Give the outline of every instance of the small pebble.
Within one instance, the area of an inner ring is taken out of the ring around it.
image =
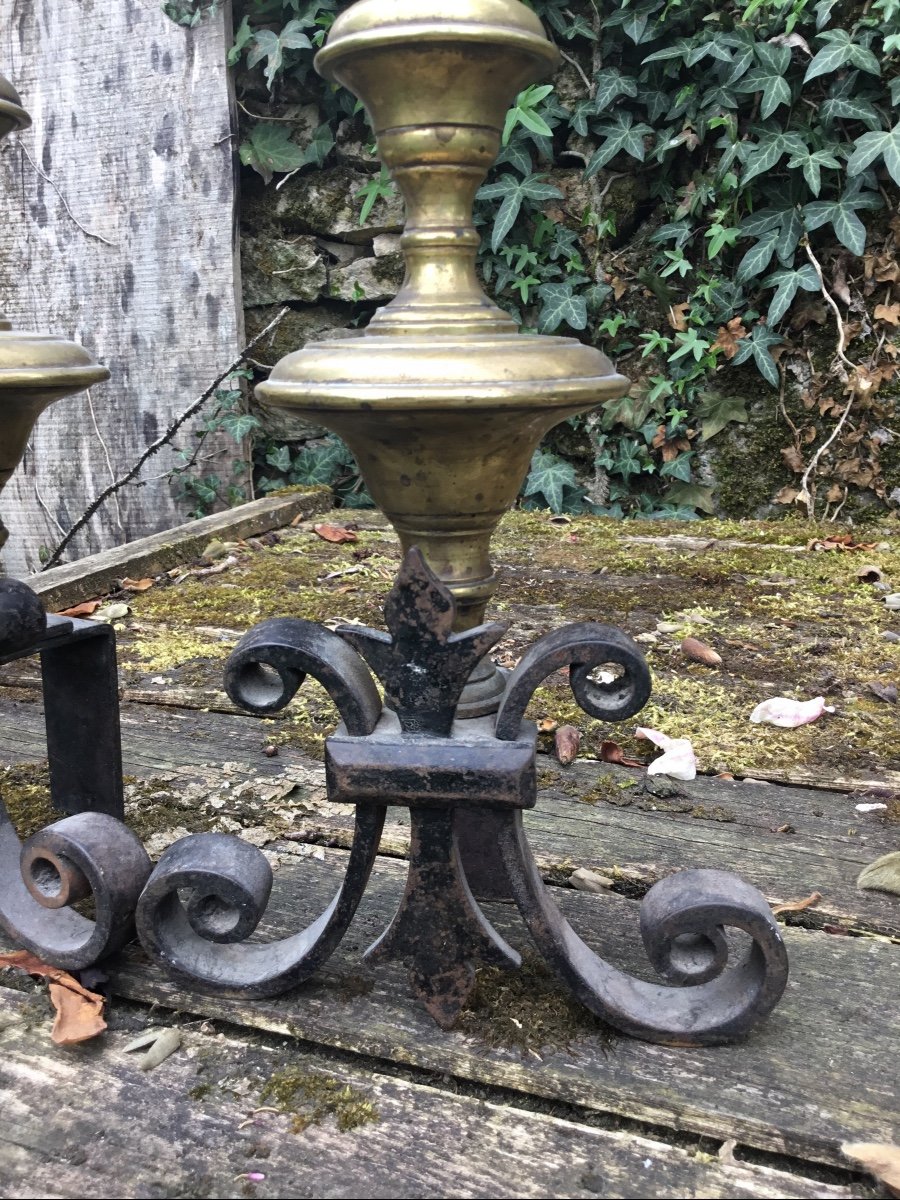
[[[272,758],[277,757],[279,753],[278,748],[274,745],[267,745],[264,750],[265,757]]]

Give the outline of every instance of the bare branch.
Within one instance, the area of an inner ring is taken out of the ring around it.
[[[240,354],[180,416],[176,418],[165,432],[144,451],[128,471],[97,496],[56,547],[42,568],[46,570],[59,563],[62,554],[80,530],[85,527],[102,505],[122,488],[133,481],[148,460],[169,443],[182,426],[199,412],[220,386],[227,379],[246,361],[253,349],[278,327],[291,309],[285,307],[248,345]]]

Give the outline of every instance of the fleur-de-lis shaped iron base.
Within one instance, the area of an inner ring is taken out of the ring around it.
[[[451,1028],[472,991],[477,964],[518,967],[520,957],[491,926],[475,895],[514,900],[542,957],[588,1008],[629,1035],[670,1044],[710,1044],[737,1039],[773,1009],[787,985],[787,960],[779,929],[763,896],[739,878],[715,870],[682,871],[653,886],[641,908],[641,933],[650,961],[666,983],[651,983],[622,973],[595,954],[570,926],[544,886],[525,836],[521,815],[536,803],[536,729],[524,714],[535,689],[552,673],[567,666],[574,696],[589,715],[608,721],[625,720],[643,708],[652,690],[649,672],[637,645],[613,628],[595,624],[571,625],[536,642],[511,673],[497,717],[453,719],[466,680],[507,629],[497,624],[453,634],[453,598],[415,548],[408,553],[385,609],[389,633],[353,627],[332,631],[294,618],[266,621],[245,636],[228,661],[225,686],[235,703],[264,715],[286,707],[308,673],[330,692],[343,723],[325,747],[329,799],[357,806],[355,833],[344,883],[331,904],[311,926],[278,942],[247,941],[266,911],[273,876],[263,853],[229,835],[198,835],[184,839],[164,853],[139,902],[136,923],[145,948],[168,972],[189,985],[220,994],[260,996],[283,992],[311,976],[335,950],[353,918],[375,861],[388,805],[411,809],[411,845],[408,881],[396,915],[367,957],[406,961],[414,990],[440,1025]],[[750,935],[743,960],[731,967],[725,927]],[[614,666],[612,683],[594,681],[598,667]],[[384,686],[382,700],[366,663]]]

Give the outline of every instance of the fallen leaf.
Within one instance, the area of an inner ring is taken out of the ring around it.
[[[871,564],[867,564],[858,569],[856,573],[858,579],[862,582],[875,584],[882,581],[883,577],[881,570],[877,565]]]
[[[47,979],[50,998],[56,1012],[51,1034],[52,1041],[59,1045],[72,1045],[91,1039],[106,1030],[107,1026],[103,1016],[104,998],[86,989],[72,976],[60,968],[52,967],[27,951],[19,951],[0,955],[0,968],[10,968]]]
[[[551,734],[556,732],[559,727],[557,721],[551,718],[544,718],[538,722],[538,731],[542,734]]]
[[[162,1031],[150,1047],[138,1065],[141,1071],[153,1070],[179,1049],[182,1043],[182,1038],[180,1030],[173,1028],[169,1028]]]
[[[643,768],[646,764],[639,760],[627,756],[621,746],[613,740],[603,741],[599,757],[602,762],[635,768]]]
[[[612,888],[615,881],[611,878],[604,876],[585,868],[578,868],[569,878],[569,882],[572,887],[580,891],[593,894],[599,894]]]
[[[581,732],[576,727],[569,725],[564,725],[557,730],[555,736],[555,748],[557,757],[561,765],[567,766],[574,762],[577,757],[581,742]]]
[[[686,331],[688,323],[688,315],[690,308],[690,302],[685,302],[674,305],[670,305],[668,319],[671,327],[674,331],[681,332]]]
[[[802,455],[795,446],[782,448],[780,452],[784,462],[790,469],[799,474],[805,470],[805,463]]]
[[[101,606],[102,600],[91,600],[79,604],[64,610],[60,610],[56,615],[67,617],[81,618],[91,616]]]
[[[612,288],[615,301],[618,302],[626,292],[627,286],[623,280],[617,276],[613,276],[610,280],[610,285]]]
[[[798,489],[789,486],[785,486],[778,492],[774,498],[775,502],[781,504],[786,505],[791,504],[796,501],[800,494]]]
[[[110,623],[127,617],[131,611],[128,605],[123,603],[115,603],[98,609],[91,615],[90,619],[99,623]]]
[[[863,869],[857,880],[857,887],[863,890],[872,890],[883,891],[900,895],[900,851],[895,851],[880,858]]]
[[[754,709],[749,719],[753,724],[768,723],[781,728],[796,728],[816,721],[826,712],[833,712],[835,708],[825,705],[824,698],[820,696],[812,700],[802,702],[783,697],[774,697],[763,702]]]
[[[726,359],[731,360],[737,355],[740,341],[748,336],[748,332],[744,326],[741,317],[735,317],[724,326],[719,326],[717,339],[713,344],[712,349],[721,348]]]
[[[146,578],[138,580],[134,580],[127,578],[122,580],[121,585],[122,589],[137,592],[143,592],[153,587],[155,582],[153,578]]]
[[[883,684],[877,681],[872,681],[867,684],[868,690],[883,701],[892,704],[897,704],[898,700],[898,688],[896,683]]]
[[[821,893],[817,892],[813,892],[808,897],[801,899],[786,902],[776,906],[772,910],[773,915],[777,916],[783,913],[796,912],[800,912],[812,907],[822,899]]]
[[[161,1031],[159,1028],[154,1028],[145,1031],[126,1045],[123,1049],[123,1053],[129,1053],[146,1048],[151,1045],[159,1038]]]
[[[841,1150],[845,1156],[861,1164],[869,1173],[886,1186],[893,1196],[900,1196],[900,1147],[885,1143],[842,1143]]]
[[[874,319],[891,325],[895,327],[900,326],[900,303],[892,303],[890,304],[880,304],[875,306],[874,313]]]
[[[335,544],[353,543],[358,541],[358,533],[343,527],[329,524],[319,524],[314,527],[314,532],[323,540]]]
[[[674,739],[658,731],[644,727],[638,727],[636,731],[637,736],[650,741],[665,752],[647,767],[648,775],[665,775],[671,778],[688,781],[695,779],[697,774],[697,763],[691,741],[685,738]]]
[[[683,640],[681,647],[682,651],[689,659],[710,667],[716,667],[721,666],[723,661],[720,655],[708,645],[697,639],[688,637]]]

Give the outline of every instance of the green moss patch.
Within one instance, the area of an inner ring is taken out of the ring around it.
[[[341,1132],[348,1132],[380,1119],[377,1107],[364,1093],[329,1076],[304,1071],[297,1067],[285,1067],[271,1075],[262,1088],[260,1095],[261,1102],[293,1116],[292,1126],[294,1133],[301,1133],[312,1125],[320,1124],[332,1116]]]
[[[493,1048],[500,1047],[536,1053],[568,1048],[574,1043],[588,1037],[599,1038],[603,1044],[610,1044],[615,1036],[611,1028],[591,1013],[560,984],[542,962],[534,957],[526,957],[518,972],[491,967],[478,969],[475,988],[455,1028]]]

